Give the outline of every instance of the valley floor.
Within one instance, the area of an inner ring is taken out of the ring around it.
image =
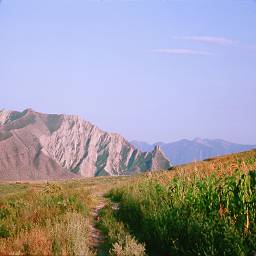
[[[163,171],[128,177],[104,177],[65,181],[33,183],[18,183],[0,184],[0,255],[105,255],[128,256],[157,255],[248,255],[253,254],[256,248],[256,151],[246,152],[176,167],[170,171]]]

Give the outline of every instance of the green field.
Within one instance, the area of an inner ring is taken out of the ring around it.
[[[162,171],[130,177],[106,177],[44,183],[0,184],[0,255],[115,255],[119,256],[160,255],[250,255],[256,248],[256,150],[176,167],[170,171]],[[98,237],[100,242],[95,242],[97,238],[92,238],[92,228],[99,232]]]

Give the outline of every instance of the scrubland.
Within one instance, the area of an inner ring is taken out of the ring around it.
[[[111,179],[105,177],[101,178],[66,181],[46,182],[36,183],[0,184],[0,255],[95,255],[94,251],[90,249],[89,231],[92,224],[91,215],[91,210],[97,203],[98,199],[109,186],[122,182],[122,176],[117,181],[115,177]]]
[[[157,255],[250,255],[256,248],[256,151],[246,152],[176,167],[169,171],[162,171],[130,177],[105,177],[66,181],[32,183],[0,184],[0,255],[105,255],[128,256]],[[97,227],[105,238],[97,248],[92,248],[90,231],[92,225]],[[96,220],[92,218],[92,211],[103,200],[105,206],[100,210]]]

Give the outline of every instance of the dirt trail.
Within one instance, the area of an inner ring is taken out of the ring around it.
[[[101,246],[104,242],[105,238],[101,231],[97,227],[97,223],[99,220],[99,212],[106,204],[106,200],[101,193],[97,195],[98,201],[96,205],[92,210],[92,221],[90,226],[89,235],[90,248],[97,253],[98,256],[100,252],[99,251]]]

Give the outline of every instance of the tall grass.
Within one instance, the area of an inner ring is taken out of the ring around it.
[[[0,200],[0,255],[18,254],[25,255],[91,255],[88,243],[88,218],[89,208],[92,201],[90,194],[81,188],[77,191],[66,186],[62,186],[57,184],[47,184],[40,187],[32,186],[21,193],[18,184],[17,193],[9,193],[9,186],[13,185],[6,185],[8,194]]]
[[[157,175],[150,176],[142,181],[137,182],[122,188],[113,189],[109,194],[110,198],[114,201],[119,202],[118,219],[126,224],[138,240],[145,243],[147,252],[152,255],[249,255],[252,251],[256,249],[256,171],[238,170],[226,175],[223,169],[220,176],[220,172],[214,172],[210,176],[195,172],[189,175],[171,174],[173,179],[168,179],[169,174]]]
[[[174,171],[152,173],[131,177],[106,177],[60,182],[34,184],[0,184],[0,255],[94,255],[90,249],[89,232],[89,225],[92,225],[92,210],[102,198],[102,194],[112,189],[108,194],[113,201],[118,202],[118,209],[113,209],[111,204],[102,210],[100,220],[100,227],[107,237],[105,255],[126,256],[159,255],[247,255],[256,250],[256,177],[255,173],[256,167],[256,151],[243,153],[176,167]]]

